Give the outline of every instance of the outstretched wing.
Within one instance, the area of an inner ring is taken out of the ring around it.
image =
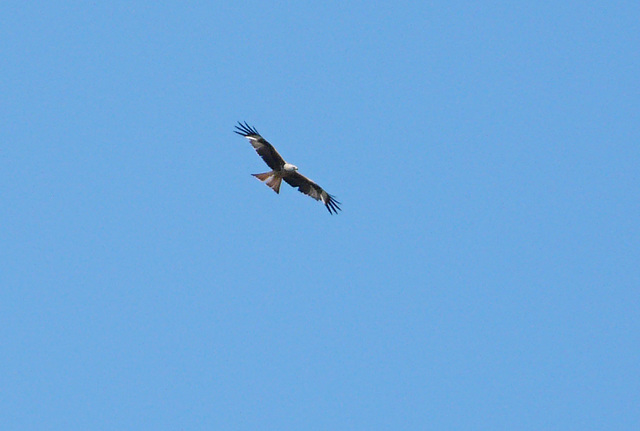
[[[340,203],[336,200],[334,196],[330,195],[314,182],[297,172],[294,172],[290,174],[283,176],[283,180],[293,187],[297,187],[299,191],[317,200],[320,200],[324,203],[330,214],[336,214],[341,208],[339,207]]]
[[[243,124],[239,122],[234,132],[248,139],[256,151],[270,168],[277,171],[282,170],[285,163],[284,159],[280,155],[271,144],[262,137],[255,128],[250,127],[246,122]]]

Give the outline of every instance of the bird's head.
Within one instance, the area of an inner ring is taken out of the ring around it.
[[[283,168],[286,171],[290,172],[297,171],[298,169],[298,167],[294,165],[287,163],[286,162]]]

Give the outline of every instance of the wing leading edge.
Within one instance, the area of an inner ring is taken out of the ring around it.
[[[270,143],[261,136],[256,129],[249,126],[246,122],[243,124],[239,122],[234,132],[248,139],[256,151],[270,168],[277,171],[281,170],[285,163],[285,161]]]
[[[323,202],[330,214],[337,214],[337,212],[341,210],[340,206],[340,202],[336,200],[334,196],[329,194],[317,184],[308,178],[296,172],[295,172],[282,178],[283,180],[293,187],[297,187],[299,191],[315,199]]]

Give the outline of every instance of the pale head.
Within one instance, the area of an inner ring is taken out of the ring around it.
[[[283,171],[284,170],[288,172],[293,172],[298,170],[298,167],[289,163],[285,163],[283,167]]]

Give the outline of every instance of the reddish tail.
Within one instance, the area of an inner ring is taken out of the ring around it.
[[[282,181],[282,177],[278,175],[274,171],[258,174],[251,174],[267,185],[277,193],[279,193],[279,189]]]

